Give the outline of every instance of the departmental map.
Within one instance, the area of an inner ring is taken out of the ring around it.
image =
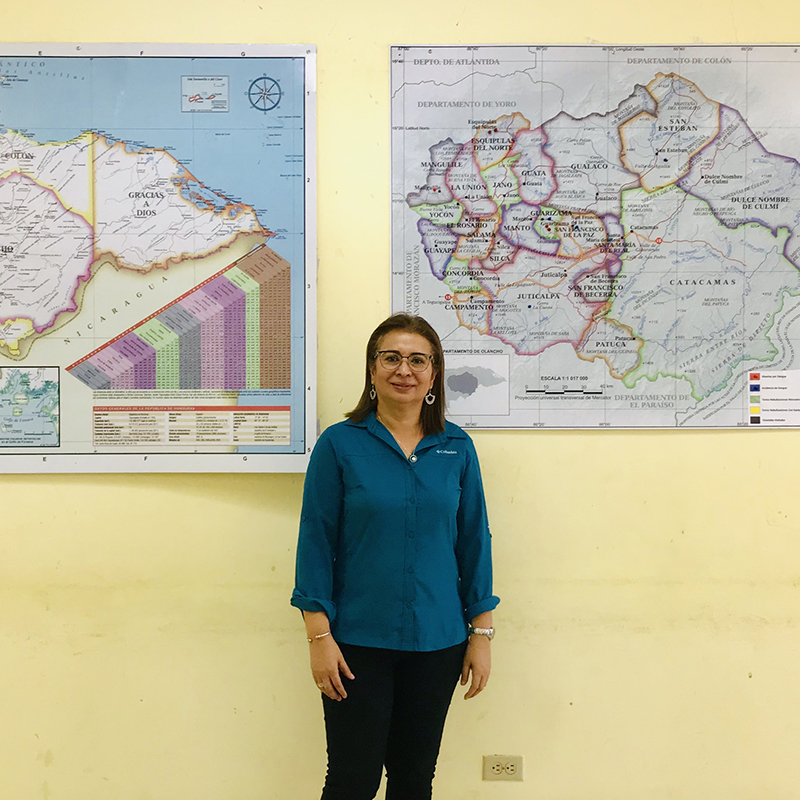
[[[12,389],[1,396],[0,470],[157,471],[303,470],[314,435],[313,281],[315,260],[314,48],[301,46],[2,45],[0,63],[0,368]],[[56,371],[42,386],[55,386],[55,404],[46,399],[35,379],[45,366]],[[41,407],[36,419],[50,423],[38,428],[20,409]]]
[[[787,101],[786,88],[800,82],[800,52],[792,46],[567,47],[563,46],[393,47],[392,52],[392,307],[425,315],[440,332],[447,357],[448,415],[466,427],[727,427],[800,425],[800,393],[794,389],[800,354],[800,107]],[[764,414],[762,384],[770,386],[770,412]]]

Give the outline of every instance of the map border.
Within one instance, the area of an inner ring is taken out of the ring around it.
[[[51,453],[44,455],[21,453],[0,453],[0,474],[121,473],[267,473],[276,472],[301,473],[305,471],[316,436],[316,334],[317,260],[316,45],[302,44],[73,43],[4,43],[0,48],[0,57],[32,57],[55,58],[71,57],[170,58],[291,58],[303,60],[304,102],[304,223],[303,304],[304,324],[303,387],[297,387],[292,393],[299,401],[302,390],[302,453],[266,453],[254,452],[232,453]]]
[[[623,53],[638,55],[640,51],[660,50],[674,55],[673,61],[689,61],[682,51],[703,50],[737,50],[748,54],[758,50],[790,50],[797,54],[800,48],[797,42],[778,43],[723,42],[719,43],[600,43],[553,43],[531,42],[503,43],[470,42],[454,43],[421,43],[395,42],[389,47],[390,155],[390,182],[391,234],[389,271],[391,308],[393,312],[408,311],[403,285],[407,278],[401,252],[396,241],[405,237],[405,227],[399,218],[406,205],[406,191],[396,192],[396,133],[403,127],[395,116],[395,97],[404,85],[403,81],[395,78],[399,51],[418,51],[434,59],[444,51],[470,51],[476,57],[480,51],[527,49],[532,52],[564,49],[603,50],[612,55]],[[785,422],[759,426],[743,421],[732,424],[684,424],[696,415],[709,413],[709,408],[684,411],[685,417],[680,424],[664,425],[653,423],[642,424],[594,423],[581,421],[571,424],[539,422],[531,424],[522,424],[516,421],[502,422],[496,415],[466,415],[447,412],[447,418],[468,429],[508,431],[556,430],[577,431],[602,429],[623,431],[720,430],[768,429],[773,430],[800,428],[800,416],[795,416],[796,422]],[[709,405],[716,406],[733,391],[741,392],[743,411],[747,405],[748,374],[754,370],[800,376],[800,364],[793,370],[758,362],[740,364],[739,374],[733,377],[720,397],[715,398]],[[800,320],[800,299],[791,312],[789,326]],[[800,405],[800,391],[792,399],[795,405]],[[478,349],[473,355],[482,356],[487,353]],[[513,417],[513,412],[509,412],[506,416]],[[424,81],[436,84],[436,80]]]

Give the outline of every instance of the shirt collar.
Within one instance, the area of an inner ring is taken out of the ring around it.
[[[445,421],[445,431],[425,436],[417,446],[416,451],[435,445],[444,443],[448,439],[467,439],[467,434],[455,424]],[[374,409],[362,421],[349,423],[355,426],[365,428],[372,434],[384,441],[398,451],[402,453],[394,438],[383,424],[377,420]]]

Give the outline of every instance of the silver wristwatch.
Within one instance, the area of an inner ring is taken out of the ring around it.
[[[482,628],[474,627],[470,625],[468,629],[470,635],[474,634],[477,635],[481,635],[486,636],[490,640],[494,638],[495,632],[495,628]]]

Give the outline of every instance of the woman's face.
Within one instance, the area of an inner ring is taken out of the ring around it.
[[[426,394],[431,390],[436,373],[430,362],[422,372],[416,372],[411,369],[407,360],[403,359],[396,369],[386,369],[377,358],[373,363],[370,371],[373,383],[377,392],[378,403],[384,405],[415,405],[420,408]],[[378,343],[378,351],[394,350],[402,356],[409,356],[413,353],[432,355],[433,351],[427,339],[419,334],[400,331],[392,331],[384,336]]]

